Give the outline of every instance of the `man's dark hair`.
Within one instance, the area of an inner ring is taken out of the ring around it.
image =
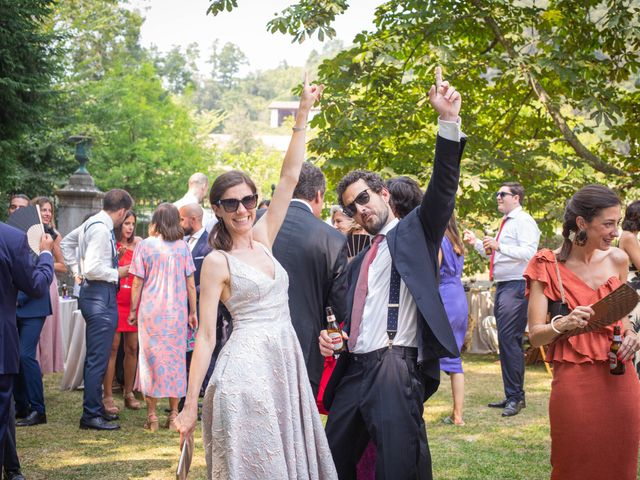
[[[310,201],[314,200],[318,191],[324,194],[326,189],[326,183],[324,175],[318,167],[309,162],[304,162],[302,166],[298,182],[293,193],[293,198]]]
[[[115,212],[123,208],[126,210],[130,210],[133,205],[133,199],[127,191],[120,189],[112,189],[106,193],[103,199],[103,210],[110,212]]]
[[[381,177],[374,172],[362,170],[355,170],[350,172],[342,178],[338,185],[336,190],[340,206],[344,207],[342,196],[346,189],[352,184],[362,179],[372,191],[379,194],[385,186]]]
[[[404,176],[399,176],[387,180],[385,184],[390,193],[390,203],[393,211],[398,218],[403,218],[422,202],[423,193],[418,183],[410,177]]]
[[[16,193],[18,194],[12,194],[10,197],[10,202],[15,198],[17,198],[25,200],[28,202],[32,201],[31,200],[27,195],[20,193]]]
[[[519,202],[521,205],[524,201],[525,195],[525,190],[523,186],[519,183],[517,182],[503,182],[501,186],[509,188],[510,191],[514,196],[517,195],[519,196]]]

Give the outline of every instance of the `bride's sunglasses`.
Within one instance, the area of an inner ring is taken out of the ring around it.
[[[214,203],[219,206],[222,206],[227,213],[232,213],[236,212],[241,202],[245,209],[250,210],[256,208],[258,198],[258,194],[254,194],[246,196],[241,199],[230,198],[226,199],[221,199]]]

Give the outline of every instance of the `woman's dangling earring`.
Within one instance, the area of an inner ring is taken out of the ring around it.
[[[577,246],[584,246],[586,243],[587,239],[587,235],[586,230],[581,230],[576,234],[574,242]]]

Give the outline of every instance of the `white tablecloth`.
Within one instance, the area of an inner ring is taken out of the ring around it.
[[[485,354],[498,352],[497,337],[497,330],[495,327],[495,321],[490,321],[493,317],[494,295],[494,291],[489,289],[471,288],[467,293],[469,309],[469,331],[472,332],[472,336],[468,351],[472,353],[478,353]]]
[[[69,300],[64,300],[58,296],[57,283],[54,277],[50,290],[52,310],[54,313],[46,318],[40,336],[38,345],[36,351],[36,357],[40,365],[42,373],[45,374],[63,371],[64,356],[61,327],[61,318],[64,302],[69,302]]]
[[[77,301],[69,305],[69,309],[62,317],[62,326],[64,357],[64,371],[61,383],[61,390],[70,390],[82,387],[83,383],[83,370],[86,351],[85,336],[86,325],[80,310],[77,309]]]

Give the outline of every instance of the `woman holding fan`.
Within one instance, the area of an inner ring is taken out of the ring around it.
[[[590,306],[613,291],[627,280],[628,256],[611,244],[618,235],[618,224],[621,217],[620,200],[612,190],[600,185],[589,185],[579,190],[569,201],[564,214],[563,231],[564,243],[556,252],[546,249],[539,251],[530,262],[524,274],[529,298],[529,336],[532,346],[549,345],[546,361],[553,363],[553,379],[549,407],[551,434],[551,449],[552,479],[596,479],[611,478],[631,480],[637,478],[638,449],[640,445],[640,411],[637,407],[640,385],[634,369],[627,367],[625,375],[610,375],[608,356],[614,325],[569,337],[561,335],[571,330],[585,327],[594,312]],[[619,361],[628,363],[640,346],[640,342],[626,317],[614,324],[621,327],[623,339],[618,355]],[[547,315],[552,318],[547,324]]]

